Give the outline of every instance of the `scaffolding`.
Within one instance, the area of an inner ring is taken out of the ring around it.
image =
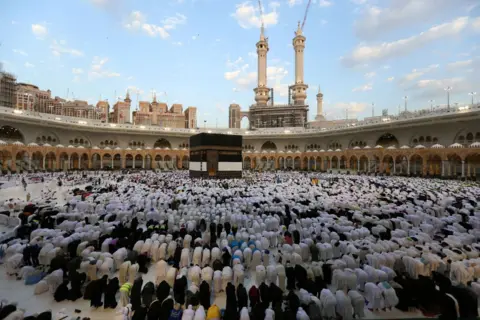
[[[1,65],[0,67],[0,106],[4,107],[13,108],[16,106],[16,78],[13,74],[6,72],[2,71]]]

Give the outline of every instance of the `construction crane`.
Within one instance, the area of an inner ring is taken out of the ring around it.
[[[301,25],[301,30],[303,31],[307,18],[307,17],[311,3],[311,0],[309,0],[307,5],[303,21]]]
[[[261,27],[261,31],[263,35],[264,29],[264,21],[262,5],[261,0],[258,0],[259,11],[260,13]]]

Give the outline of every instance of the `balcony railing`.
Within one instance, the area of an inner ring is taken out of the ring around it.
[[[480,104],[478,104],[468,106],[447,108],[447,107],[409,112],[403,112],[398,115],[379,117],[372,119],[361,120],[354,123],[339,125],[334,127],[326,128],[317,127],[313,128],[294,127],[266,128],[260,128],[253,130],[234,128],[199,128],[193,129],[164,127],[158,126],[125,124],[109,123],[105,123],[100,120],[74,117],[14,109],[2,106],[0,106],[0,118],[8,114],[17,117],[64,124],[71,126],[80,127],[102,128],[120,131],[131,131],[157,133],[168,133],[193,134],[203,132],[214,133],[239,134],[249,136],[253,136],[275,134],[311,134],[323,132],[333,132],[356,128],[361,128],[383,124],[399,122],[407,122],[413,119],[437,119],[449,115],[480,112]]]

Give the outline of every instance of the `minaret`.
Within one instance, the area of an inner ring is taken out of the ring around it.
[[[325,120],[325,118],[323,114],[323,94],[321,91],[320,87],[319,85],[317,96],[316,94],[317,102],[317,114],[315,118],[315,120],[319,121],[321,120]]]
[[[260,39],[256,44],[258,60],[258,81],[257,86],[254,90],[255,94],[255,100],[258,105],[266,106],[269,99],[269,88],[267,88],[267,52],[269,51],[268,42],[268,38],[265,38],[264,32],[264,28],[263,23],[261,27],[261,32]]]
[[[130,93],[129,95],[129,90],[127,90],[125,100],[124,98],[124,102],[131,104]]]
[[[306,39],[303,35],[300,23],[299,21],[297,30],[293,39],[293,45],[295,52],[295,82],[292,88],[293,90],[292,97],[295,105],[304,105],[307,97],[307,91],[308,85],[304,84],[304,57],[305,41]]]

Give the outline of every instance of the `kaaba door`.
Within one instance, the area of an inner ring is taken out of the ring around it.
[[[216,176],[218,169],[218,151],[210,150],[208,151],[207,152],[207,167],[208,175],[211,176]]]

